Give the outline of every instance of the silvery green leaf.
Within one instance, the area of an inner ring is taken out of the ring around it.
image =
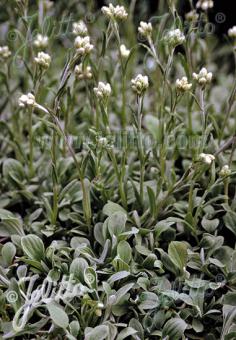
[[[149,292],[144,292],[140,294],[139,298],[140,304],[138,305],[139,307],[140,308],[144,310],[152,309],[156,308],[159,304],[159,300],[157,295],[155,293]]]
[[[55,302],[50,302],[46,304],[46,308],[48,309],[50,316],[53,322],[59,327],[63,328],[67,328],[69,324],[69,319],[66,313],[62,307],[58,304]]]
[[[183,319],[179,318],[170,318],[165,324],[162,333],[162,337],[166,337],[167,336],[172,340],[177,340],[181,339],[184,334],[185,329],[186,330],[187,326],[186,322]]]
[[[89,327],[85,329],[85,340],[101,340],[106,339],[109,333],[109,329],[108,326],[104,325],[101,325],[94,328],[89,328]]]
[[[16,253],[16,248],[13,243],[9,242],[6,242],[2,248],[2,252],[1,250],[3,261],[5,266],[9,266],[11,265]]]
[[[40,261],[44,259],[45,255],[45,250],[44,245],[42,241],[38,236],[31,234],[22,237],[21,242],[22,248],[24,252],[29,258],[33,260]]]

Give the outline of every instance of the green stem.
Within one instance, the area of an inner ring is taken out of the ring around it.
[[[52,224],[55,225],[56,225],[57,218],[58,212],[58,194],[57,175],[57,165],[56,150],[56,146],[57,140],[56,131],[53,131],[52,142],[51,151],[52,149],[52,163],[53,171],[52,175],[53,183],[53,209]]]
[[[204,150],[204,146],[206,141],[206,136],[207,120],[207,116],[205,111],[204,94],[204,89],[201,89],[200,92],[200,104],[202,115],[202,121],[203,129],[202,140],[200,146],[199,153],[200,153]]]
[[[30,108],[29,111],[29,176],[32,177],[34,176],[34,171],[33,160],[34,156],[33,139],[32,123],[33,117],[33,108]]]
[[[143,99],[142,95],[141,98],[139,95],[138,100],[138,115],[137,134],[138,144],[138,148],[140,163],[140,199],[143,206],[144,192],[144,178],[145,164],[145,160],[143,148],[142,137],[142,113]]]

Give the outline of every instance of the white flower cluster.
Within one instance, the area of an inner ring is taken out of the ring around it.
[[[37,56],[37,57],[34,58],[34,60],[36,63],[37,64],[43,68],[47,69],[50,65],[51,62],[51,58],[49,54],[43,52],[39,52]]]
[[[107,83],[99,82],[97,87],[94,88],[94,92],[96,96],[99,100],[103,100],[104,101],[108,99],[108,98],[111,94],[111,87],[109,83]]]
[[[185,14],[185,16],[186,20],[191,21],[197,21],[199,17],[199,14],[195,11],[197,10],[193,10]]]
[[[4,59],[8,59],[11,55],[11,51],[10,51],[8,46],[0,46],[0,58]]]
[[[77,79],[82,80],[91,79],[92,77],[91,67],[90,66],[86,66],[84,69],[82,64],[80,64],[75,67],[75,75]]]
[[[230,175],[231,173],[231,171],[228,165],[224,165],[220,171],[219,173],[220,177],[225,177]]]
[[[120,47],[120,52],[122,57],[124,58],[128,58],[129,54],[130,54],[130,50],[126,48],[127,47],[123,44],[121,44]]]
[[[206,164],[207,165],[211,165],[212,163],[215,159],[214,155],[210,154],[201,153],[199,156],[199,161],[200,161]]]
[[[134,91],[135,92],[140,96],[144,94],[144,93],[147,89],[149,85],[149,81],[147,76],[143,76],[142,74],[138,74],[135,78],[131,80],[131,86]]]
[[[73,34],[76,36],[87,36],[88,32],[87,25],[86,27],[85,23],[81,20],[75,23],[73,23]]]
[[[48,40],[49,40],[47,36],[43,36],[42,34],[37,34],[37,35],[33,43],[36,48],[41,49],[39,48],[43,49],[47,47],[48,45]]]
[[[75,40],[74,45],[76,49],[78,54],[82,55],[86,55],[86,54],[90,53],[94,46],[90,43],[90,37],[88,36],[83,37],[81,36],[77,36]]]
[[[28,107],[33,107],[35,104],[36,103],[34,95],[32,93],[28,93],[27,95],[24,94],[20,96],[20,98],[18,100],[18,105],[23,108]]]
[[[109,19],[118,20],[125,20],[127,18],[128,14],[123,6],[118,6],[120,5],[114,6],[110,3],[109,6],[103,6],[101,10],[102,10],[103,14],[107,16]]]
[[[88,36],[88,32],[87,28],[85,24],[81,19],[79,22],[75,23],[73,23],[73,33],[76,37],[74,43],[74,45],[79,55],[85,55],[90,53],[94,46],[90,43],[90,37]]]
[[[108,141],[106,137],[99,137],[97,141],[97,142],[100,147],[104,147],[108,145]]]
[[[211,8],[213,8],[214,4],[214,1],[212,0],[199,0],[196,5],[196,8],[200,8],[205,11],[206,11]]]
[[[141,21],[139,26],[138,28],[138,32],[143,36],[147,38],[150,38],[152,33],[153,27],[152,29],[152,24],[150,23],[148,23]]]
[[[182,79],[177,79],[176,82],[176,86],[177,90],[179,90],[181,92],[185,92],[189,91],[192,87],[192,84],[190,83],[188,83],[188,81],[187,77],[182,77]]]
[[[182,44],[185,40],[185,36],[184,35],[180,30],[181,29],[176,29],[169,31],[166,36],[166,40],[167,42],[170,46],[175,47],[178,45]]]
[[[200,74],[193,73],[193,78],[198,81],[199,84],[204,87],[207,84],[211,83],[212,79],[213,76],[211,72],[208,72],[206,68],[202,68],[199,73]]]
[[[234,26],[228,30],[228,35],[231,39],[232,38],[236,39],[236,26]]]

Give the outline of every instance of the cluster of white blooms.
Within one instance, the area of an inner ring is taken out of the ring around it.
[[[123,6],[118,6],[120,5],[114,6],[110,3],[109,6],[103,6],[101,10],[102,10],[103,14],[105,14],[109,19],[118,20],[125,20],[127,18],[128,14]]]
[[[80,80],[91,79],[92,77],[91,67],[90,66],[86,66],[84,69],[82,64],[80,64],[75,67],[75,72],[76,78]]]
[[[38,56],[34,58],[34,60],[36,63],[37,64],[43,68],[47,69],[50,65],[51,61],[51,58],[49,54],[42,52],[40,52],[36,55]]]
[[[174,47],[181,44],[185,41],[185,37],[183,33],[179,30],[181,29],[174,29],[176,30],[172,30],[167,33],[166,38],[165,38],[167,42],[170,46]]]
[[[24,94],[20,96],[20,99],[19,97],[18,102],[19,106],[23,108],[28,107],[33,107],[35,104],[36,103],[34,95],[32,93],[28,93],[27,95]]]
[[[199,156],[199,161],[200,161],[208,165],[211,165],[212,163],[215,159],[214,155],[210,154],[201,153]]]
[[[8,46],[0,46],[0,58],[7,59],[11,56],[11,51],[10,51]]]
[[[79,22],[73,23],[73,34],[76,36],[87,36],[88,32],[87,26],[85,24],[81,19]]]
[[[202,68],[199,73],[200,74],[193,73],[193,78],[198,81],[198,82],[201,86],[205,86],[207,84],[211,83],[212,79],[213,76],[211,72],[208,72],[206,68]]]
[[[138,74],[135,79],[132,79],[131,82],[131,86],[132,88],[139,96],[143,94],[147,89],[149,85],[149,81],[147,76],[143,76],[142,74]]]
[[[153,30],[152,25],[151,23],[148,23],[141,21],[138,28],[138,32],[143,36],[147,38],[151,37],[152,31]]]
[[[234,26],[228,30],[228,33],[229,37],[236,39],[236,26]]]
[[[231,171],[228,165],[224,165],[220,171],[219,173],[220,177],[225,177],[230,175],[231,173]]]
[[[42,34],[37,34],[37,35],[33,43],[35,47],[44,49],[45,48],[48,46],[48,40],[49,40],[47,36],[43,36]]]
[[[94,88],[94,92],[96,96],[99,100],[104,100],[108,99],[108,98],[111,94],[111,87],[109,83],[107,83],[99,82],[97,87]]]
[[[188,81],[187,77],[182,77],[182,79],[177,79],[176,82],[176,86],[177,90],[181,91],[179,92],[184,92],[188,91],[192,88],[192,84],[190,83],[188,83]]]
[[[126,48],[127,47],[123,44],[121,44],[120,47],[120,52],[122,57],[124,58],[128,58],[129,54],[130,54],[130,50]]]
[[[99,137],[97,141],[99,146],[102,147],[103,147],[107,146],[108,142],[107,138],[105,137]]]
[[[199,17],[199,14],[195,11],[197,10],[193,10],[185,14],[185,16],[186,20],[191,21],[197,21]]]
[[[90,42],[90,38],[89,36],[81,37],[82,36],[77,36],[75,40],[74,45],[76,49],[78,54],[82,55],[86,55],[86,54],[90,53],[93,48],[93,46]]]
[[[200,8],[205,11],[211,8],[213,8],[214,4],[213,0],[199,0],[196,5],[196,8]]]

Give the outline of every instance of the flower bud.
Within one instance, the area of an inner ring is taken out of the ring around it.
[[[231,173],[231,171],[228,165],[224,165],[220,171],[219,173],[220,177],[223,177],[221,178],[229,176]]]
[[[197,10],[193,10],[185,14],[185,19],[188,21],[197,21],[199,17],[199,14],[195,11]]]
[[[79,36],[77,36],[75,40],[74,45],[77,50],[77,53],[81,55],[85,55],[89,53],[90,53],[93,48],[93,46],[94,45],[90,44],[90,37],[88,36],[83,37]]]
[[[47,47],[48,45],[48,37],[46,36],[41,35],[43,34],[37,34],[37,35],[33,43],[35,47],[39,49],[41,48],[43,49]]]
[[[192,88],[192,84],[190,83],[188,83],[188,81],[187,77],[182,77],[181,81],[180,79],[177,79],[176,82],[176,86],[177,90],[181,91],[179,92],[184,92],[188,91]]]
[[[20,96],[20,98],[18,100],[18,105],[23,108],[28,107],[33,107],[36,103],[34,95],[30,93],[29,93],[26,95],[24,94]]]
[[[232,38],[236,39],[236,26],[234,26],[228,30],[228,35],[231,39]]]
[[[9,58],[11,55],[11,51],[10,51],[8,46],[0,46],[0,59],[5,59],[5,60]]]
[[[82,80],[84,79],[85,80],[91,79],[92,77],[91,67],[90,66],[86,66],[84,69],[82,64],[80,64],[75,67],[75,75],[77,79]]]
[[[108,99],[111,94],[111,87],[109,83],[98,82],[98,87],[96,87],[94,88],[94,92],[96,96],[99,100],[103,100],[103,101]]]
[[[135,92],[140,96],[144,94],[144,93],[147,89],[149,85],[148,77],[146,76],[141,75],[143,74],[138,74],[135,79],[132,79],[131,82],[131,86],[134,92]]]
[[[107,146],[108,142],[107,138],[105,137],[100,137],[99,139],[98,137],[97,143],[98,141],[98,145],[101,147],[103,147]]]
[[[34,60],[36,63],[37,64],[43,68],[47,69],[50,65],[51,62],[51,58],[49,54],[43,52],[39,52],[37,56],[37,57],[34,58]]]
[[[211,8],[213,8],[214,4],[213,0],[199,0],[196,5],[196,8],[200,8],[205,11],[206,11]]]
[[[193,73],[193,78],[198,81],[199,84],[203,87],[205,87],[205,85],[211,83],[212,79],[213,76],[211,72],[208,72],[206,68],[202,68],[199,73],[200,74]]]
[[[103,6],[101,10],[102,10],[103,14],[109,18],[109,19],[118,20],[125,20],[127,18],[128,14],[123,6],[120,6],[118,5],[114,7],[110,2],[109,6]]]
[[[139,26],[138,28],[138,32],[143,36],[146,38],[150,38],[152,33],[152,24],[150,23],[148,23],[141,21]]]
[[[79,22],[73,23],[73,31],[72,31],[75,36],[86,36],[88,35],[88,31],[86,26],[84,22],[81,19]]]
[[[128,58],[128,57],[130,53],[130,49],[129,51],[123,43],[121,46],[120,44],[120,52],[122,57],[124,58]]]
[[[207,165],[211,165],[212,163],[215,159],[214,155],[210,154],[201,153],[199,156],[199,161],[200,161],[206,164]]]
[[[181,44],[185,41],[185,37],[183,33],[179,30],[181,29],[176,29],[168,32],[165,38],[165,39],[167,42],[171,47],[175,47]]]

